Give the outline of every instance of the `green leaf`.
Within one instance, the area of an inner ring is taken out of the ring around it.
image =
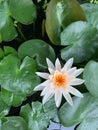
[[[44,105],[43,105],[39,102],[33,102],[32,105],[32,111],[30,106],[31,105],[27,104],[21,108],[20,115],[24,118],[28,125],[28,129],[31,130],[36,130],[34,129],[41,130],[46,130],[47,127],[51,119],[52,120],[56,122],[60,121],[58,119],[57,113],[57,109],[54,101],[53,98],[49,101]]]
[[[2,123],[8,120],[6,118],[5,116],[8,115],[9,109],[5,109],[1,112],[0,113],[0,130],[1,130]]]
[[[17,36],[17,32],[14,26],[14,24],[13,19],[14,19],[21,23],[26,24],[26,25],[31,23],[35,21],[36,17],[36,8],[33,2],[31,1],[33,0],[21,0],[23,1],[19,0],[0,0],[0,42],[4,41],[8,41],[12,40]]]
[[[57,7],[58,11],[58,15],[57,13],[59,20],[59,22],[61,18],[61,24],[63,28],[64,28],[71,23],[77,21],[81,21],[79,20],[84,21],[86,21],[86,18],[84,12],[81,7],[79,3],[75,0],[63,0],[63,3],[62,0],[60,0],[60,3],[59,1]]]
[[[21,64],[21,60],[17,57],[11,54],[5,57],[4,58],[0,63],[0,83],[2,87],[3,88],[11,92],[13,92],[17,94],[17,93],[20,94],[28,94],[32,93],[33,90],[36,85],[40,82],[39,78],[35,75],[36,70],[37,70],[35,61],[32,59],[28,57],[25,57],[22,62]]]
[[[30,40],[25,42],[19,47],[18,51],[19,57],[24,58],[25,56],[29,56],[36,59],[37,64],[40,69],[43,70],[41,69],[46,69],[47,68],[46,65],[47,67],[46,62],[46,58],[48,58],[52,61],[56,60],[55,59],[55,54],[53,48],[45,42],[41,40],[36,39],[34,40]]]
[[[51,0],[48,4],[46,12],[46,31],[48,35],[48,36],[52,43],[56,44],[60,44],[60,38],[61,26],[58,20],[56,13],[56,8],[57,2],[55,0]]]
[[[49,119],[46,113],[44,112],[42,104],[39,102],[33,102],[32,105],[32,109],[31,111],[29,105],[26,105],[22,107],[20,114],[26,121],[28,124],[28,129],[31,130],[36,130],[34,129],[39,130],[46,130],[49,123]]]
[[[1,91],[0,94],[0,113],[3,112],[11,110],[10,109],[10,108],[3,100],[1,95]]]
[[[83,4],[81,6],[84,11],[88,22],[92,25],[98,29],[98,16],[97,18],[98,14],[98,4],[94,4],[87,3]]]
[[[46,113],[50,120],[54,121],[55,122],[59,122],[58,113],[57,108],[55,104],[54,98],[51,99],[46,103],[43,105],[44,112]]]
[[[98,107],[96,108],[90,112],[83,122],[82,121],[82,125],[81,123],[78,128],[75,130],[97,130],[98,128]]]
[[[25,24],[29,24],[35,21],[36,17],[36,8],[32,0],[27,0],[29,1],[25,0],[9,0],[9,9],[11,13],[11,16],[15,19],[21,23]]]
[[[75,105],[71,106],[67,103],[66,103],[60,108],[59,113],[59,118],[61,122],[64,126],[70,126],[75,125],[81,123],[81,126],[83,122],[87,123],[89,122],[85,122],[91,112],[93,112],[98,106],[98,100],[88,93],[85,93],[83,98],[75,97],[73,97],[73,104]],[[89,119],[91,120],[94,115],[92,115]],[[93,126],[89,126],[89,128],[92,127]],[[81,130],[86,130],[84,129],[83,129]],[[87,129],[89,130],[91,129],[89,129]]]
[[[4,89],[1,89],[1,97],[4,102],[9,106],[13,105],[12,104],[13,98],[13,93],[10,92]]]
[[[62,49],[61,52],[61,56],[63,60],[67,60],[72,57],[74,57],[74,62],[76,63],[80,63],[84,61],[86,61],[92,58],[96,53],[97,51],[98,53],[98,43],[97,45],[98,41],[98,33],[97,29],[92,26],[86,22],[78,21],[79,22],[75,22],[71,24],[66,28],[65,29],[61,34],[61,44],[64,45],[68,45],[68,46]]]
[[[0,119],[1,119],[7,115],[8,115],[9,110],[7,109],[6,109],[1,112],[0,113]]]
[[[92,95],[96,97],[98,97],[98,77],[97,79],[98,73],[98,62],[93,61],[89,61],[85,67],[83,75],[84,81],[85,79],[85,84],[87,88]]]
[[[29,121],[31,117],[30,117],[32,112],[30,111],[32,111],[30,106],[31,105],[27,104],[26,105],[21,107],[20,116],[24,118],[28,125],[29,123]]]
[[[58,44],[56,45],[60,44],[60,34],[63,27],[63,30],[66,26],[75,21],[83,20],[83,21],[85,20],[85,16],[83,11],[79,4],[76,0],[51,0],[48,4],[46,12],[46,31],[49,37],[49,38],[53,44]]]
[[[18,116],[17,117],[13,116],[14,117],[9,117],[5,118],[7,119],[7,121],[3,123],[0,130],[28,130],[27,127],[27,125],[23,118]]]
[[[17,51],[13,48],[9,46],[4,46],[4,52],[5,56],[10,55],[8,54],[13,54],[17,56]]]
[[[2,40],[5,41],[10,41],[14,39],[16,36],[17,38],[17,33],[12,20],[9,18],[5,21],[3,22],[7,23],[1,28]]]
[[[63,46],[67,45],[71,45],[76,43],[76,41],[77,43],[80,38],[82,39],[81,36],[82,35],[87,32],[87,31],[90,26],[86,23],[88,22],[77,21],[79,22],[75,22],[71,24],[64,29],[61,34],[61,45],[65,45]]]
[[[14,93],[13,93],[2,88],[1,91],[1,97],[2,99],[5,103],[6,104],[9,106],[17,106],[21,104],[24,100],[26,96],[27,95],[21,94],[16,93],[18,94]]]
[[[16,28],[15,30],[14,25],[12,19],[10,17],[10,13],[8,5],[8,0],[2,0],[4,1],[0,1],[0,42],[3,41],[9,41],[15,38],[17,35]]]
[[[16,55],[17,56],[18,55],[17,51],[13,48],[9,46],[4,46],[2,50],[0,47],[0,61],[6,56],[10,54]]]
[[[26,95],[24,94],[19,94],[13,93],[13,97],[12,106],[15,106],[16,107],[22,104],[22,102],[26,99]]]

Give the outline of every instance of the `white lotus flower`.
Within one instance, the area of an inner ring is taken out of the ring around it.
[[[62,99],[62,95],[63,95],[67,102],[71,105],[73,105],[73,103],[72,99],[70,95],[70,93],[74,95],[79,97],[83,97],[83,95],[75,88],[71,86],[74,86],[79,85],[83,83],[84,81],[83,79],[77,78],[76,77],[82,73],[84,69],[80,68],[82,69],[77,69],[76,67],[72,67],[73,62],[73,58],[69,59],[63,67],[64,68],[61,68],[61,64],[58,58],[57,58],[55,62],[55,67],[52,62],[47,58],[46,61],[47,61],[48,69],[50,73],[48,73],[36,72],[37,75],[45,79],[46,79],[46,81],[40,84],[34,88],[34,91],[38,91],[42,90],[41,96],[43,96],[43,104],[46,103],[53,95],[55,98],[55,102],[57,107],[59,107]]]

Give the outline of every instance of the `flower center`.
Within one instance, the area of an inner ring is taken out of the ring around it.
[[[67,81],[67,79],[65,75],[60,72],[56,72],[54,75],[53,79],[53,83],[58,87],[64,87],[66,85]]]

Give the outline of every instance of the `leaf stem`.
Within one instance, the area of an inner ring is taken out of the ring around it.
[[[18,32],[19,32],[23,40],[26,41],[26,38],[22,32],[19,25],[17,25]]]

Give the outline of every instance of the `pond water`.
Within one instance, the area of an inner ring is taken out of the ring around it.
[[[71,127],[64,127],[59,124],[52,122],[50,122],[49,128],[46,130],[74,130],[75,126]]]

